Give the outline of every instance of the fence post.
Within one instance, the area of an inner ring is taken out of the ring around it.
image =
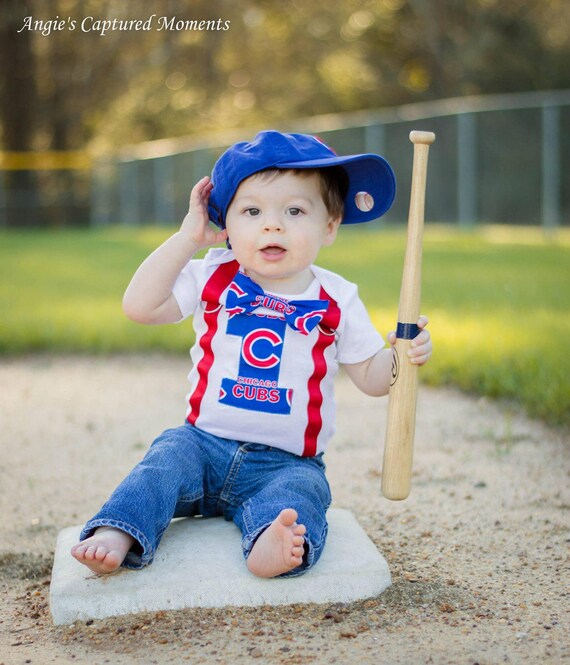
[[[134,161],[124,161],[119,163],[119,174],[120,218],[122,224],[131,226],[140,224],[140,217],[138,213],[138,197],[137,166],[138,162]]]
[[[109,207],[106,203],[108,192],[103,181],[104,179],[104,171],[105,167],[102,160],[98,160],[92,165],[91,180],[91,208],[90,225],[93,227],[107,225],[109,224]]]
[[[176,217],[173,199],[174,167],[174,159],[172,155],[154,158],[153,169],[154,207],[155,223],[159,225],[168,225],[174,222]]]
[[[383,155],[385,148],[385,130],[384,125],[378,124],[366,125],[364,128],[364,143],[366,152]]]
[[[542,109],[542,222],[545,231],[552,231],[559,227],[561,222],[560,199],[561,180],[560,167],[560,108],[555,105],[543,104]]]
[[[477,222],[477,161],[476,138],[476,113],[469,112],[457,114],[457,185],[458,219],[460,226],[469,226]]]

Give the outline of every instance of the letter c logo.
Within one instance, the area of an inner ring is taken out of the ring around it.
[[[242,352],[243,357],[248,364],[256,368],[267,369],[274,367],[280,363],[280,356],[270,351],[283,344],[282,338],[273,330],[263,328],[252,331],[244,337]],[[266,350],[264,355],[264,348],[268,343],[271,347]]]

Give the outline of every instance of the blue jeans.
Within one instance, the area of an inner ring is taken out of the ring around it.
[[[299,514],[298,522],[306,525],[305,552],[302,565],[282,575],[291,576],[302,574],[319,559],[325,543],[328,527],[325,516],[331,500],[322,454],[315,457],[303,458],[270,446],[225,439],[211,435],[189,424],[167,430],[154,441],[143,459],[120,484],[100,510],[84,527],[79,538],[84,541],[100,526],[113,526],[131,535],[137,541],[126,557],[123,566],[136,569],[151,563],[164,532],[173,518],[199,516],[206,517],[221,516],[237,525],[241,529],[243,554],[247,558],[256,540],[284,508],[294,508]]]

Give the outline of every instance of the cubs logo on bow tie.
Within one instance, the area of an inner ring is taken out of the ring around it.
[[[270,309],[283,316],[290,327],[306,336],[319,324],[327,310],[329,304],[329,300],[287,300],[265,293],[262,288],[242,272],[238,272],[229,288],[226,299],[226,309],[230,317],[240,314],[247,314],[259,307]]]

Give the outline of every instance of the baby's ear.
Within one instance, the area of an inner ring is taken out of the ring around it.
[[[332,218],[332,217],[328,219],[327,228],[327,232],[324,239],[323,245],[326,246],[332,245],[335,241],[338,229],[342,221],[342,217],[338,217]]]

